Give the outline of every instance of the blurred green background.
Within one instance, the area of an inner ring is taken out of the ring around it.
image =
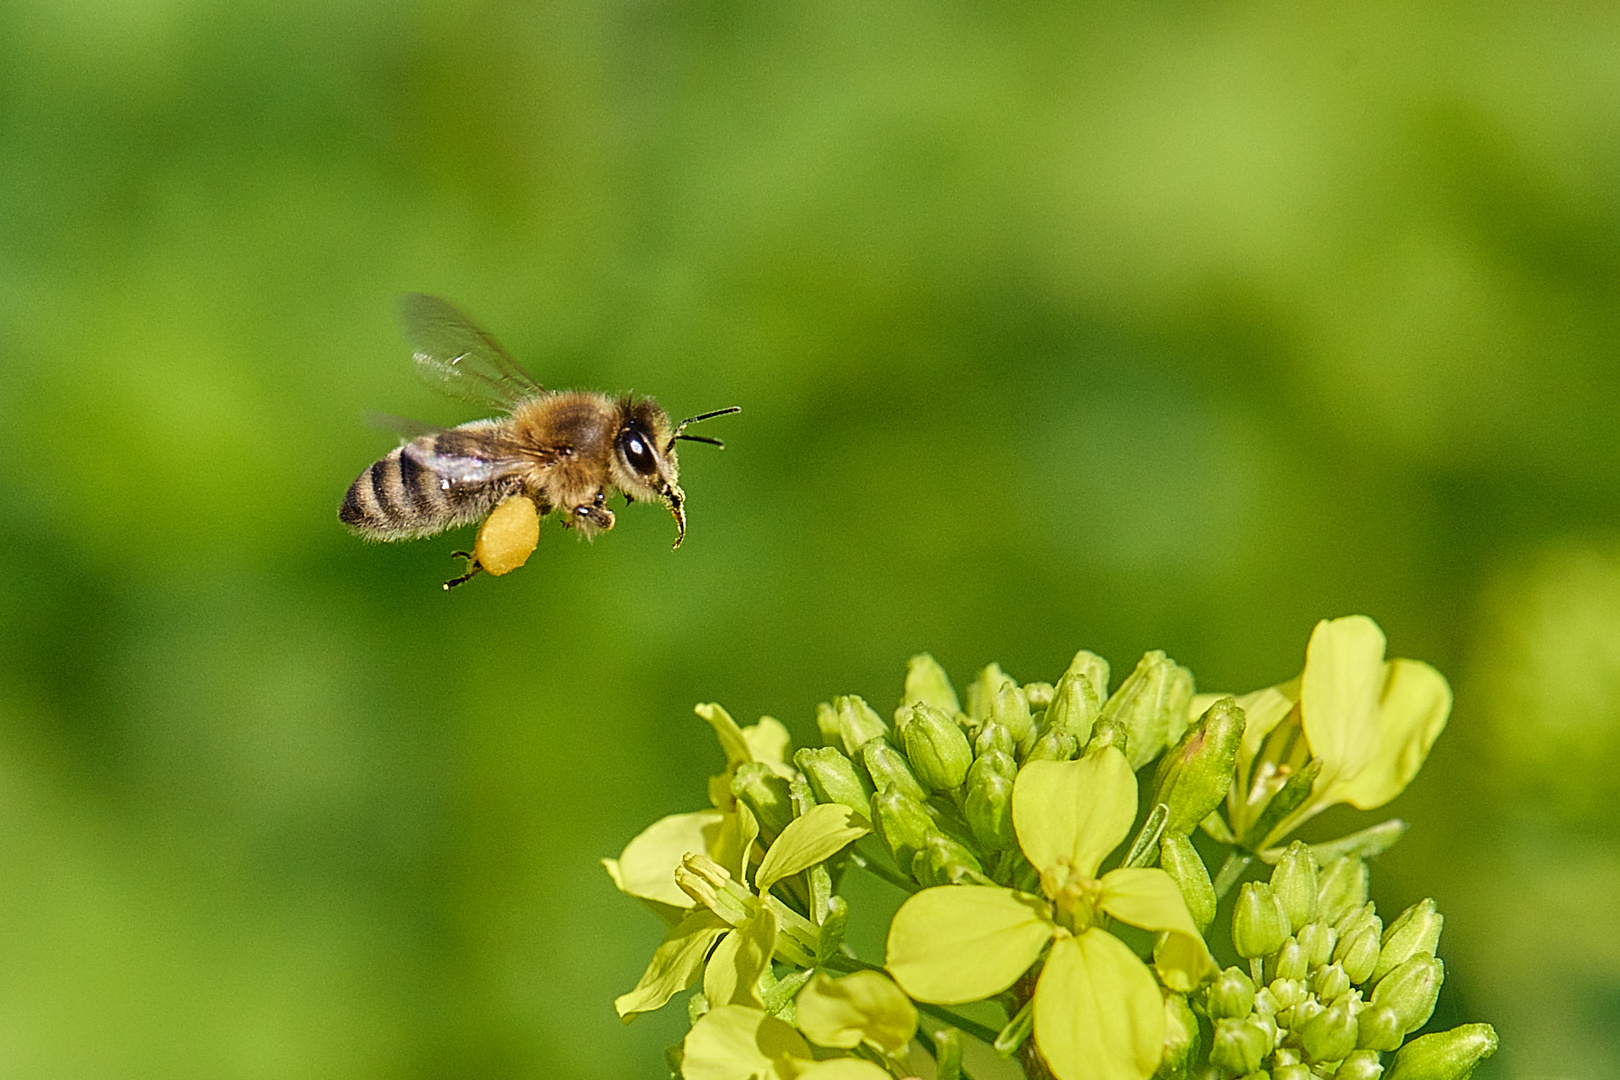
[[[1504,1038],[1491,1077],[1601,1077],[1620,1070],[1620,406],[1620,9],[1611,4],[1105,5],[247,2],[10,0],[0,13],[0,554],[0,1075],[22,1077],[658,1077],[680,1008],[621,1027],[610,1000],[633,984],[662,931],[596,865],[658,815],[696,808],[720,756],[691,704],[718,699],[744,722],[770,712],[809,740],[815,701],[852,691],[892,709],[909,654],[931,650],[961,683],[991,658],[1021,679],[1053,679],[1081,646],[1127,669],[1146,648],[1165,648],[1209,689],[1249,689],[1295,675],[1315,619],[1360,611],[1382,622],[1393,654],[1429,659],[1458,690],[1451,727],[1397,811],[1416,827],[1374,870],[1385,915],[1430,894],[1447,916],[1440,1023],[1490,1019]],[[652,392],[677,416],[740,403],[706,430],[729,445],[683,451],[692,533],[677,554],[667,513],[637,506],[591,546],[552,526],[523,572],[442,594],[470,533],[387,547],[358,543],[335,520],[344,487],[394,441],[362,421],[367,409],[453,424],[477,415],[415,383],[393,313],[404,290],[437,292],[466,307],[549,385]],[[1348,812],[1319,823],[1322,835],[1377,820]]]

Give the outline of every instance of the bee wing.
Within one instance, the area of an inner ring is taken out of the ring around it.
[[[493,432],[480,421],[474,424],[441,431],[429,438],[419,438],[407,444],[403,453],[438,477],[444,490],[479,488],[531,467],[533,463],[519,446],[504,436]]]
[[[429,295],[413,293],[402,296],[400,312],[405,336],[413,348],[416,368],[424,382],[454,397],[507,410],[516,402],[543,393],[543,388],[493,338],[447,301]]]

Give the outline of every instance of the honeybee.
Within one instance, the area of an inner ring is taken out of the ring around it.
[[[507,415],[419,433],[364,470],[349,488],[338,514],[341,521],[367,540],[390,541],[424,537],[483,519],[474,551],[454,553],[468,561],[465,573],[443,584],[448,591],[484,571],[496,576],[521,567],[537,545],[540,520],[554,509],[566,514],[565,524],[589,538],[613,528],[615,518],[606,501],[616,493],[630,501],[663,502],[676,520],[678,549],[686,532],[685,495],[678,483],[677,440],[722,445],[718,439],[684,433],[690,424],[740,411],[736,406],[694,416],[675,425],[653,399],[583,391],[547,391],[488,334],[447,301],[420,293],[402,298],[401,321],[419,374],[427,383],[448,394],[504,411]]]

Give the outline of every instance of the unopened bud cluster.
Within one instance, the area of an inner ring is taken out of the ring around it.
[[[1308,1080],[1312,1077],[1369,1080],[1384,1073],[1383,1053],[1400,1050],[1407,1035],[1421,1027],[1432,1015],[1445,970],[1435,954],[1443,921],[1431,899],[1414,904],[1386,927],[1368,898],[1368,870],[1363,860],[1346,856],[1319,868],[1306,845],[1296,841],[1279,859],[1268,882],[1244,883],[1232,911],[1232,938],[1235,950],[1248,961],[1249,971],[1229,966],[1203,993],[1204,1008],[1214,1027],[1209,1061],[1235,1077],[1266,1071],[1275,1080]],[[1466,1074],[1411,1066],[1400,1075],[1445,1080]]]

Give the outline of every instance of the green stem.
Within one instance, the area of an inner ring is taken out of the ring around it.
[[[1225,896],[1243,875],[1255,859],[1253,855],[1235,849],[1229,852],[1213,883],[1213,888],[1217,902]]]
[[[919,1011],[953,1026],[987,1044],[992,1044],[998,1035],[998,1031],[985,1025],[967,1019],[943,1007],[922,1002],[915,1002]]]
[[[856,850],[848,852],[850,864],[910,894],[918,891],[915,883],[882,863],[869,858]]]

